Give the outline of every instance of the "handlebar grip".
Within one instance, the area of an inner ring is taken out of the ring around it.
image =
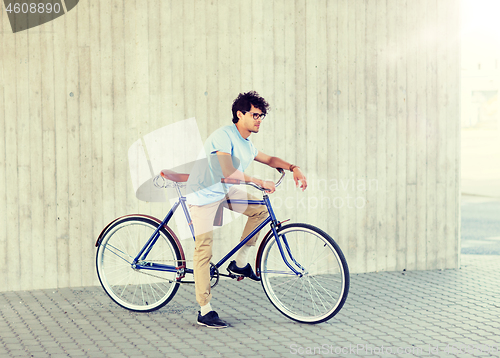
[[[280,168],[276,168],[277,171],[281,174],[283,174],[284,173],[284,169]]]
[[[229,184],[234,184],[238,185],[242,183],[241,182],[239,179],[227,178],[222,178],[221,181],[222,183]]]

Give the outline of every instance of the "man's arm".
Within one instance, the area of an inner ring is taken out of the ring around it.
[[[223,176],[226,178],[237,179],[243,181],[252,182],[268,190],[269,193],[273,193],[275,190],[275,186],[273,182],[269,181],[264,181],[250,176],[233,167],[231,155],[227,153],[219,151],[218,150],[217,155],[222,171]]]
[[[270,156],[260,151],[259,150],[255,160],[259,162],[267,165],[273,168],[282,168],[288,171],[291,166],[291,164],[280,158],[276,157]],[[293,177],[297,187],[300,180],[300,188],[304,191],[307,186],[307,182],[306,178],[301,171],[299,167],[295,167],[293,170]]]

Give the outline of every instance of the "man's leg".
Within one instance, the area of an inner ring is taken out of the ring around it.
[[[228,208],[232,210],[246,215],[248,217],[240,242],[244,239],[261,223],[268,217],[268,211],[265,205],[259,205],[251,204],[247,205],[239,204],[228,204]],[[248,262],[248,253],[251,246],[255,246],[259,236],[260,232],[259,232],[242,247],[238,252],[236,259],[236,265],[241,268],[245,266]],[[229,199],[252,200],[261,200],[245,192],[232,186],[227,196]]]
[[[194,263],[194,272],[196,299],[201,308],[197,319],[197,323],[211,328],[223,328],[227,327],[227,323],[219,319],[218,314],[211,309],[210,302],[211,298],[210,275],[210,261],[212,257],[213,231],[213,221],[220,202],[209,204],[208,205],[200,206],[190,205],[190,211],[195,233],[195,248],[193,257]]]
[[[212,257],[213,231],[213,221],[220,202],[218,202],[202,206],[190,205],[190,212],[194,228],[195,236],[195,246],[193,258],[193,262],[196,298],[197,302],[203,307],[209,304],[211,298],[210,275],[210,261]]]

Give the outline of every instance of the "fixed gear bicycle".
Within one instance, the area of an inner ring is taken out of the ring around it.
[[[314,324],[329,320],[341,310],[347,298],[350,280],[348,266],[340,247],[327,233],[312,225],[300,223],[285,224],[277,220],[265,189],[254,183],[225,178],[220,181],[227,184],[247,184],[263,192],[263,200],[227,200],[227,203],[267,205],[269,215],[260,225],[216,264],[211,264],[212,287],[217,284],[221,276],[242,279],[233,273],[221,274],[218,269],[251,238],[269,223],[271,228],[263,238],[256,254],[256,275],[261,278],[262,286],[269,300],[283,315],[298,322]],[[115,219],[103,229],[97,240],[96,268],[101,285],[110,298],[121,307],[134,311],[149,312],[161,308],[173,298],[181,283],[195,283],[186,279],[186,275],[193,275],[193,269],[188,268],[182,245],[168,224],[177,208],[182,207],[194,240],[195,236],[185,198],[180,191],[181,184],[187,181],[189,175],[164,170],[153,180],[157,187],[174,186],[179,198],[162,221],[151,216],[139,214],[129,215]],[[285,175],[284,169],[277,168],[282,175],[275,186],[279,186]]]

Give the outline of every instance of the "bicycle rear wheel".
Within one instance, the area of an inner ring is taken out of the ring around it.
[[[339,247],[329,235],[314,226],[305,224],[290,224],[281,227],[278,231],[278,236],[288,261],[302,275],[297,275],[285,264],[274,236],[268,238],[262,252],[260,265],[263,290],[271,302],[282,314],[295,321],[314,324],[327,321],[340,311],[347,297],[349,288],[349,273],[347,263]],[[293,258],[289,256],[285,241]]]
[[[132,262],[160,224],[151,219],[137,216],[123,218],[116,221],[107,229],[99,246],[96,257],[96,266],[99,279],[103,288],[112,300],[122,307],[134,311],[149,312],[160,308],[170,301],[177,291],[179,283],[175,282],[177,272],[155,271],[134,268]],[[176,266],[181,266],[181,255],[176,243],[170,234],[162,228],[159,233],[159,237],[142,264],[153,263]]]

